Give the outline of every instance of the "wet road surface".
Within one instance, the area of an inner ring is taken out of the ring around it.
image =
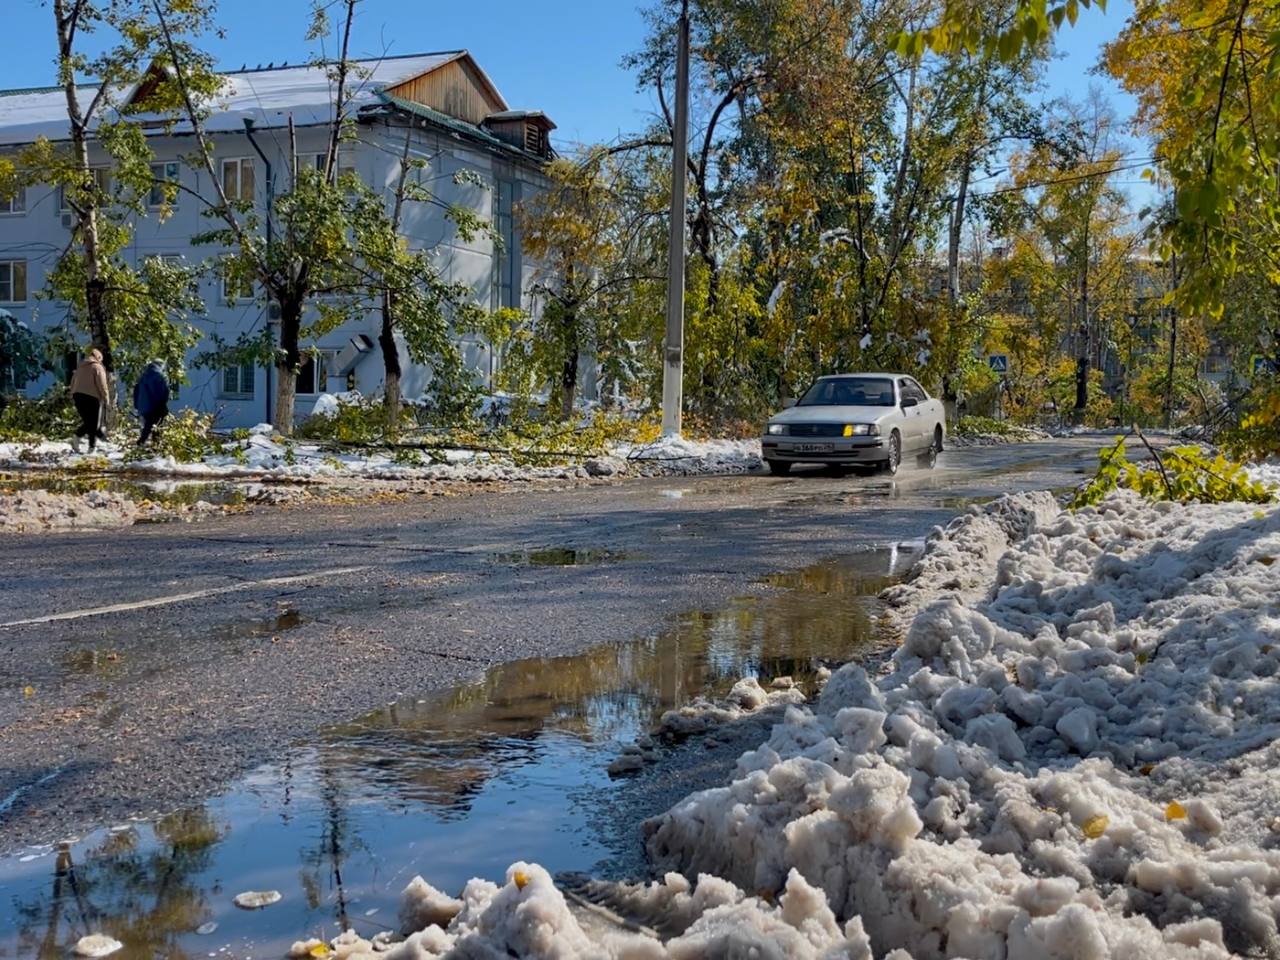
[[[604,643],[654,642],[690,611],[723,612],[732,596],[757,601],[783,588],[760,578],[877,548],[883,576],[893,575],[891,557],[965,506],[1012,490],[1064,487],[1092,468],[1100,440],[1079,439],[948,452],[935,472],[907,470],[895,479],[800,472],[790,477],[670,478],[566,489],[417,498],[405,502],[267,511],[194,525],[141,527],[117,534],[10,537],[0,551],[0,851],[11,853],[141,816],[153,819],[150,832],[211,796],[235,807],[226,789],[258,764],[330,742],[326,733],[364,717],[391,715],[423,729],[411,753],[438,736],[440,696],[464,688],[488,710],[490,686],[503,664],[551,663],[527,682],[540,709],[515,711],[528,730],[541,731],[571,697],[552,683],[565,660]],[[632,736],[651,721],[653,711],[715,687],[706,677],[653,693],[649,676],[624,674],[617,686],[650,705],[624,721]],[[378,760],[366,731],[345,746],[347,760],[319,765],[342,772],[339,781],[380,783],[379,763],[400,776],[404,756]],[[718,682],[759,668],[758,637],[707,674]],[[599,676],[631,647],[605,648],[587,674]],[[847,658],[849,648],[832,642],[805,655]],[[444,752],[468,783],[474,761]],[[502,757],[502,750],[471,745],[464,752]],[[424,719],[404,704],[431,703]],[[433,780],[414,801],[442,788]]]

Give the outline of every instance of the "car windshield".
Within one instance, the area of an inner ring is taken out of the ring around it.
[[[892,381],[888,378],[870,377],[841,377],[818,380],[798,402],[798,406],[818,406],[823,405],[846,406],[881,406],[890,407],[894,405]]]

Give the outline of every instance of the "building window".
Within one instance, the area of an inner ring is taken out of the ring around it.
[[[107,167],[92,167],[91,172],[95,186],[100,197],[104,198],[109,194],[111,183],[110,173]],[[60,185],[57,189],[58,197],[58,207],[59,213],[73,212],[68,198],[66,185]]]
[[[228,398],[245,399],[252,399],[254,395],[256,369],[252,363],[245,363],[236,366],[225,368],[222,374],[221,395]]]
[[[0,199],[0,215],[15,215],[24,213],[26,209],[26,190],[25,186],[19,186],[15,194],[7,199]]]
[[[318,356],[314,351],[304,354],[303,363],[298,372],[296,388],[296,393],[300,395],[315,395],[327,392],[328,388],[328,366],[335,353],[329,351],[320,351]]]
[[[148,196],[148,205],[153,208],[165,206],[167,202],[166,197],[166,184],[178,184],[180,176],[179,164],[176,162],[152,163],[150,167],[153,183]],[[177,197],[175,192],[172,203],[176,205]]]
[[[244,278],[229,276],[223,276],[222,281],[222,298],[228,303],[254,299],[255,293],[253,278]]]
[[[498,180],[493,196],[493,226],[500,243],[496,244],[493,258],[492,309],[518,306],[518,291],[515,279],[519,274],[520,257],[516,245],[514,221],[515,186],[512,181]]]
[[[24,303],[27,299],[27,262],[23,260],[0,260],[0,302],[9,303]]]
[[[256,186],[254,162],[251,157],[222,160],[222,180],[224,192],[228,201],[254,202]]]

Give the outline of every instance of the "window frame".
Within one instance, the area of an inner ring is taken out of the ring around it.
[[[181,164],[176,161],[159,161],[148,164],[154,179],[169,182],[180,182]],[[149,209],[161,209],[166,206],[174,207],[178,206],[178,198],[176,194],[172,202],[167,202],[164,197],[164,186],[159,183],[153,183],[148,195],[147,205]],[[155,198],[158,190],[160,195],[158,200]],[[157,175],[157,167],[161,171]]]
[[[914,378],[905,375],[901,380],[900,385],[900,389],[905,388],[913,390],[918,394],[917,401],[921,403],[927,402],[930,398],[927,392]]]
[[[20,185],[14,195],[6,200],[0,202],[0,217],[12,217],[23,216],[28,212],[26,203],[27,195],[27,185]]]
[[[295,381],[295,395],[302,397],[316,397],[329,392],[329,364],[337,355],[337,351],[323,348],[317,348],[313,350],[304,351],[303,365],[299,368]],[[303,390],[301,386],[302,373],[308,364],[315,364],[312,379],[311,390]],[[325,382],[321,388],[321,373]]]
[[[100,192],[105,196],[109,194],[111,182],[110,167],[103,165],[91,165],[90,170]],[[57,197],[57,211],[59,216],[66,214],[72,214],[76,212],[69,204],[66,197],[66,184],[61,184],[56,187]]]
[[[12,258],[10,259],[0,259],[0,266],[7,267],[9,276],[3,282],[8,285],[8,297],[0,295],[0,303],[14,305],[21,305],[29,302],[29,265],[27,259]],[[16,267],[21,266],[22,290],[21,300],[16,297],[17,290]]]
[[[233,202],[248,202],[256,205],[257,190],[256,158],[244,156],[222,158],[219,170],[221,185],[228,201]],[[235,197],[227,190],[227,167],[234,164],[236,171],[235,178],[236,186]],[[243,174],[246,163],[252,171],[252,188],[248,197],[244,197],[244,179]]]
[[[257,366],[252,363],[244,363],[219,369],[219,376],[218,394],[220,398],[235,400],[253,400],[255,396]],[[233,391],[227,389],[227,375],[235,373],[237,390]],[[246,372],[248,389],[244,390],[246,383]]]

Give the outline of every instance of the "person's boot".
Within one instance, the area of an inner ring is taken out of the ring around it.
[[[74,453],[78,454],[82,452],[82,450],[79,435],[72,437],[71,444]]]

